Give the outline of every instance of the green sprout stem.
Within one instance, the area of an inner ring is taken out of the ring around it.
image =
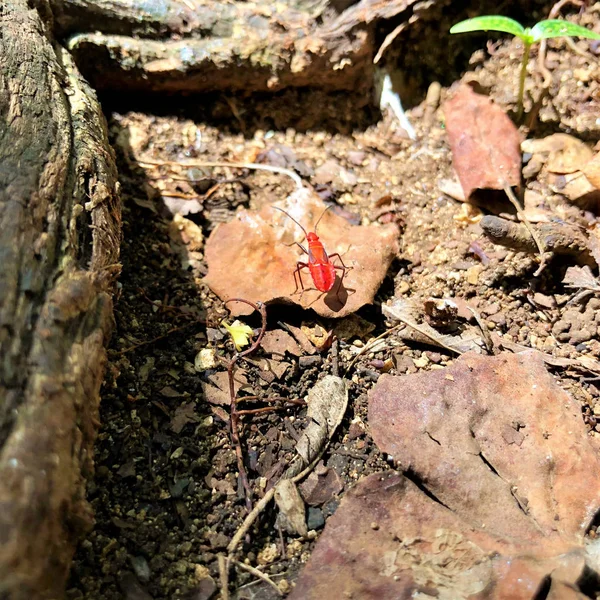
[[[521,68],[520,74],[519,85],[518,100],[517,113],[517,120],[521,119],[523,112],[523,104],[525,83],[527,72],[527,68],[529,60],[530,55],[531,45],[527,40],[523,40],[524,44],[524,51]]]
[[[520,74],[517,113],[518,121],[522,117],[523,111],[524,90],[531,45],[544,39],[563,37],[579,37],[600,40],[600,34],[581,26],[567,21],[556,19],[543,20],[530,29],[524,27],[516,21],[507,17],[496,15],[487,15],[465,20],[454,25],[450,30],[450,34],[480,31],[495,31],[514,35],[523,40],[524,50]]]

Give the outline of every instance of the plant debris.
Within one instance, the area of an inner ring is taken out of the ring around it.
[[[260,212],[242,211],[230,222],[217,227],[208,239],[205,252],[209,271],[205,280],[212,290],[224,300],[238,296],[270,303],[296,303],[306,308],[311,308],[320,315],[330,317],[343,317],[372,302],[392,260],[398,252],[398,228],[392,224],[381,226],[354,226],[330,211],[325,213],[319,225],[319,235],[329,254],[338,252],[348,268],[342,287],[338,279],[331,290],[325,294],[315,289],[307,272],[302,273],[305,291],[294,289],[294,273],[297,262],[307,260],[294,242],[302,242],[302,233],[292,221],[269,206],[264,206]],[[317,219],[327,207],[319,198],[304,189],[301,195],[291,199],[282,206],[310,231]],[[247,314],[247,309],[241,306],[233,309],[232,315]]]
[[[521,171],[520,135],[514,124],[502,109],[493,103],[489,97],[475,93],[469,85],[461,84],[450,99],[444,105],[449,144],[452,151],[453,164],[463,189],[466,198],[471,198],[475,190],[503,190],[507,185],[511,187],[520,185]]]

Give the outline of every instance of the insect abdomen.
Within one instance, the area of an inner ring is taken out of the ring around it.
[[[316,288],[322,292],[327,292],[332,289],[335,282],[336,276],[335,270],[333,264],[329,263],[309,263],[309,269]]]

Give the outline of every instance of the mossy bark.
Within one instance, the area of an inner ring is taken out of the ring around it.
[[[85,498],[85,480],[93,471],[92,449],[98,426],[99,390],[104,371],[105,347],[112,325],[111,292],[119,269],[120,213],[114,157],[108,143],[106,124],[94,92],[81,77],[69,54],[52,40],[49,5],[39,0],[34,9],[27,0],[13,0],[0,8],[0,247],[0,477],[0,599],[60,598],[76,542],[92,523],[92,514]]]

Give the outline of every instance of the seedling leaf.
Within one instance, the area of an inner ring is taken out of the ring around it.
[[[228,332],[232,338],[237,351],[240,351],[245,346],[249,344],[249,337],[252,336],[253,332],[252,328],[238,320],[235,320],[230,326],[225,320],[221,324]]]
[[[564,20],[554,19],[550,20],[545,20],[538,23],[530,30],[534,41],[538,41],[544,39],[566,36],[571,37],[581,37],[595,39],[600,39],[600,34],[581,26]]]
[[[507,33],[517,36],[523,39],[527,36],[527,32],[521,24],[514,20],[507,17],[494,15],[480,16],[462,21],[454,25],[450,30],[450,34],[478,31],[495,31]]]

